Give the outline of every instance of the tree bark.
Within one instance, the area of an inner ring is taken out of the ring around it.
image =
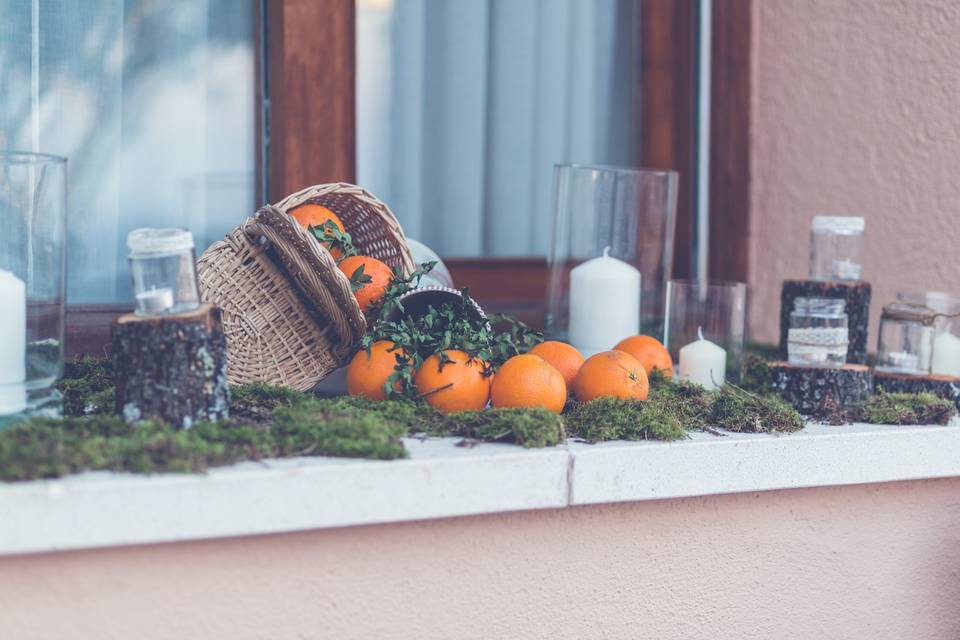
[[[818,418],[827,418],[864,403],[873,391],[873,372],[867,367],[862,365],[848,364],[841,368],[819,368],[794,366],[785,362],[770,362],[771,381],[772,389],[802,414]]]
[[[144,317],[128,314],[116,319],[111,329],[116,391],[116,412],[129,422],[150,418],[160,418],[179,428],[189,428],[199,421],[214,421],[229,418],[229,388],[226,375],[227,365],[226,341],[222,328],[219,308],[205,303],[198,310],[170,316]]]

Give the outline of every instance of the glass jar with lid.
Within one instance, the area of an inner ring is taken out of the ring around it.
[[[876,371],[917,375],[930,374],[931,362],[933,331],[938,315],[936,311],[926,306],[896,301],[883,307],[879,328]]]
[[[190,231],[179,229],[154,229],[144,228],[132,231],[128,236],[129,260],[135,304],[135,314],[143,316],[165,315],[186,312],[198,308],[200,304],[194,253],[194,241]]]
[[[789,364],[812,367],[842,367],[846,362],[849,339],[849,322],[845,307],[846,303],[843,299],[799,297],[794,300],[794,307],[790,315],[790,325],[787,342]]]
[[[862,275],[861,260],[862,244],[865,222],[863,217],[841,216],[816,216],[813,220],[811,232],[810,261],[810,277],[815,280],[828,281],[853,281],[860,280]]]

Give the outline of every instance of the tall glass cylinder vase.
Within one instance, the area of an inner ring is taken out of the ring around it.
[[[623,338],[640,332],[662,338],[665,286],[671,275],[678,177],[676,172],[614,167],[563,164],[554,166],[554,213],[551,248],[548,260],[550,271],[547,294],[546,333],[553,338],[570,341],[586,355],[611,348]]]
[[[63,370],[64,350],[65,253],[66,213],[66,159],[47,155],[0,151],[0,247],[0,386],[0,424],[8,423],[29,412],[59,412],[59,395],[54,385]]]
[[[678,368],[678,379],[693,381],[709,389],[719,388],[725,381],[739,382],[742,370],[745,336],[746,284],[735,282],[712,282],[704,284],[686,280],[671,280],[667,286],[666,346]]]

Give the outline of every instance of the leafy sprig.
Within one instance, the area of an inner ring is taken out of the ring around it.
[[[489,375],[510,357],[525,352],[544,339],[542,334],[522,322],[501,314],[492,314],[488,319],[483,316],[465,288],[458,299],[438,306],[429,306],[425,313],[414,316],[407,313],[400,298],[417,287],[420,281],[433,267],[435,262],[422,263],[408,278],[397,273],[377,309],[371,315],[374,320],[359,346],[368,350],[377,340],[389,340],[398,346],[397,364],[393,373],[384,388],[389,395],[416,396],[413,383],[414,372],[431,355],[440,354],[441,367],[450,360],[445,352],[449,350],[459,350],[485,363],[485,373]]]
[[[353,243],[351,234],[337,226],[333,220],[326,220],[323,224],[318,226],[312,225],[308,226],[308,231],[320,242],[326,245],[331,252],[339,249],[340,255],[339,262],[346,258],[358,255],[358,252]]]
[[[365,273],[365,265],[361,264],[352,273],[349,279],[351,287],[351,291],[355,293],[373,280],[372,276]]]

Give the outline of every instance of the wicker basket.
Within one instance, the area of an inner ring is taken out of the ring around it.
[[[381,260],[393,269],[401,267],[405,274],[410,274],[415,267],[402,230],[394,215],[387,206],[361,187],[346,183],[335,183],[309,187],[286,197],[274,206],[286,213],[303,204],[313,203],[325,206],[337,214],[350,234],[354,245],[362,254]]]
[[[350,289],[349,279],[338,269],[330,253],[285,212],[309,201],[329,207],[340,217],[359,251],[409,272],[413,263],[403,233],[389,208],[360,187],[344,184],[314,186],[286,198],[277,205],[265,207],[225,237],[208,248],[197,262],[202,299],[220,306],[228,345],[228,380],[234,384],[262,381],[308,391],[346,361],[365,329],[365,319]]]

